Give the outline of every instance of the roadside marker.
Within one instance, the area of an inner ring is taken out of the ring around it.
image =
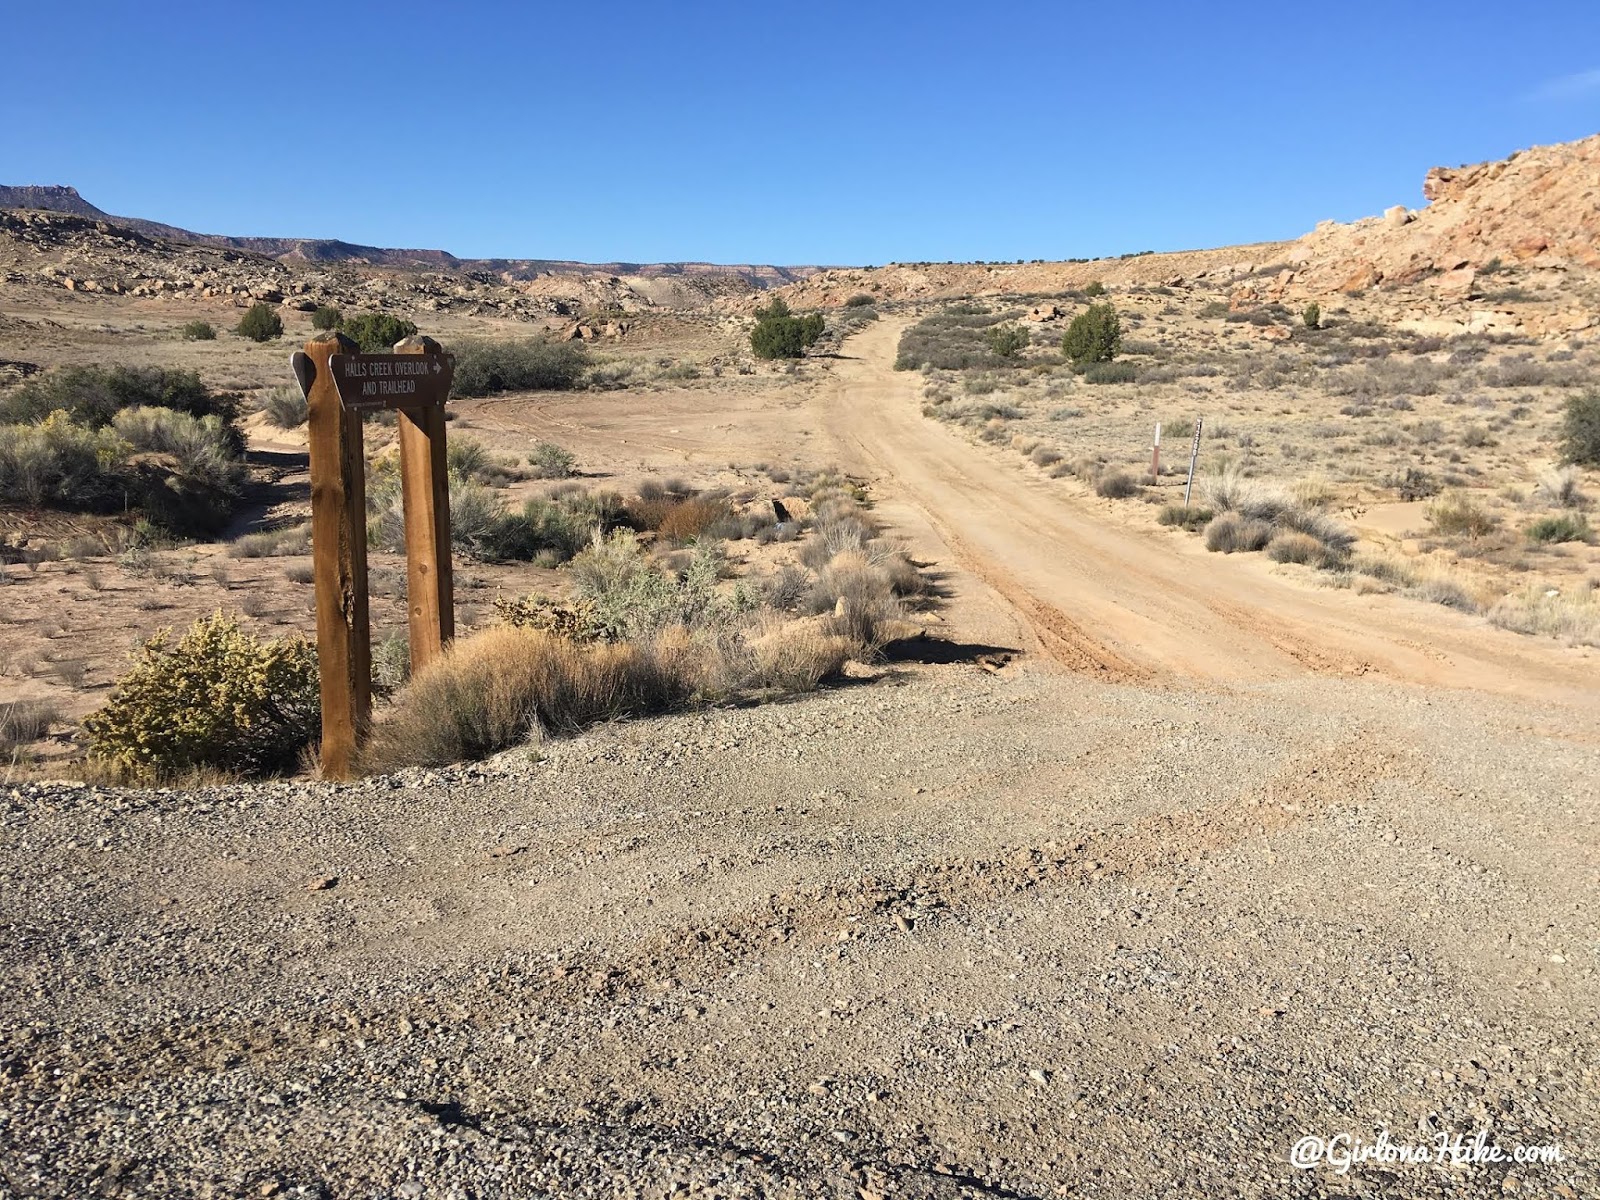
[[[1184,503],[1185,509],[1189,506],[1201,437],[1203,418],[1196,417],[1188,474],[1185,491]]]
[[[312,547],[322,719],[321,770],[324,779],[348,778],[371,721],[371,668],[363,416],[368,411],[398,411],[406,546],[411,667],[415,672],[437,657],[454,633],[448,480],[444,412],[453,374],[453,359],[431,338],[409,338],[397,344],[393,354],[366,355],[342,333],[330,332],[312,339],[290,361],[307,402],[312,511]]]

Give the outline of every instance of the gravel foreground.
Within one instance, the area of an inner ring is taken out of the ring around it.
[[[1021,663],[993,676],[967,666],[917,667],[792,703],[617,725],[481,765],[338,786],[301,783],[176,792],[37,785],[7,789],[0,852],[0,1196],[221,1197],[1216,1197],[1600,1195],[1597,1161],[1597,720],[1589,709],[1317,677],[1222,692],[1105,685]],[[1562,1161],[1291,1166],[1291,1147],[1308,1135],[1379,1140],[1407,1146],[1457,1134],[1501,1147],[1558,1145]]]

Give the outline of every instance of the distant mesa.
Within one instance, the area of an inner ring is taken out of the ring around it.
[[[391,269],[413,269],[460,272],[484,271],[515,279],[531,279],[543,275],[612,275],[642,278],[681,277],[739,277],[762,289],[798,282],[819,271],[820,267],[686,262],[649,264],[616,262],[586,263],[569,260],[512,259],[461,259],[443,250],[371,247],[333,239],[230,236],[200,233],[148,219],[110,215],[84,199],[73,186],[12,186],[0,185],[0,208],[41,210],[112,222],[148,237],[250,252],[289,262],[324,264],[351,263]]]

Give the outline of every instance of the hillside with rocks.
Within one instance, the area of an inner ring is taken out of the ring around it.
[[[506,282],[535,280],[550,275],[635,277],[644,280],[675,279],[736,282],[757,289],[779,286],[801,280],[819,268],[808,266],[781,266],[754,264],[585,262],[556,259],[465,259],[438,249],[384,248],[325,238],[265,237],[206,234],[147,219],[111,215],[86,200],[71,186],[0,186],[0,209],[25,209],[59,213],[113,223],[148,238],[243,251],[288,263],[343,264],[395,269],[490,274]]]
[[[1111,287],[1233,288],[1235,307],[1378,290],[1393,294],[1399,317],[1417,329],[1440,334],[1518,330],[1538,334],[1564,334],[1591,327],[1592,313],[1568,306],[1529,315],[1496,302],[1490,277],[1510,270],[1535,287],[1560,291],[1564,275],[1600,269],[1600,137],[1520,151],[1504,160],[1428,171],[1422,186],[1427,205],[1415,211],[1400,205],[1353,223],[1324,222],[1298,240],[1207,250],[1141,254],[1078,262],[984,263],[895,263],[879,268],[823,270],[783,291],[796,308],[835,306],[864,293],[881,301],[950,299],[970,295],[1037,295],[1082,288],[1094,280]]]

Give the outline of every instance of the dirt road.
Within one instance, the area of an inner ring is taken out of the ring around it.
[[[1266,681],[1310,673],[1384,678],[1437,686],[1549,696],[1553,689],[1577,696],[1600,685],[1597,657],[1495,629],[1477,619],[1405,599],[1366,596],[1316,587],[1313,572],[1272,567],[1263,557],[1211,555],[1191,536],[1138,525],[1084,488],[1036,473],[1014,453],[976,443],[959,431],[921,415],[921,375],[891,369],[901,325],[882,321],[851,341],[837,367],[835,385],[818,402],[824,423],[849,465],[871,477],[889,506],[901,501],[900,523],[924,523],[935,537],[920,548],[952,559],[981,585],[989,586],[1024,618],[1025,630],[1061,665],[1106,679],[1157,683]],[[984,598],[962,595],[969,624],[984,607]],[[1004,621],[990,603],[987,619]]]
[[[476,766],[335,786],[298,782],[182,793],[25,785],[0,800],[0,1196],[285,1197],[475,1200],[488,1197],[1205,1198],[1600,1196],[1600,826],[1596,713],[1581,657],[1420,606],[1320,592],[1259,565],[1205,556],[919,417],[914,379],[888,371],[889,327],[853,343],[824,387],[776,394],[579,397],[565,407],[466,406],[465,420],[538,435],[552,419],[593,464],[619,429],[641,434],[645,466],[745,460],[799,429],[876,477],[879,510],[943,573],[953,634],[1044,650],[993,676],[968,665],[890,667],[883,678],[788,703],[618,724]],[[1353,1160],[1364,1143],[1433,1157]],[[1478,1144],[1505,1157],[1461,1161]]]

